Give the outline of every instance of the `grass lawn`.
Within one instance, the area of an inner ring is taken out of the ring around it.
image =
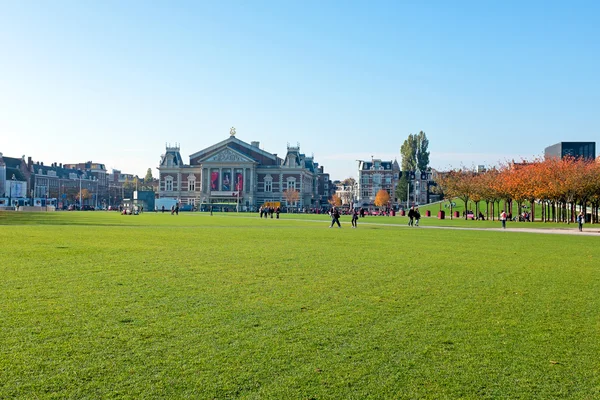
[[[61,212],[44,214],[0,213],[0,398],[40,398],[361,399],[418,398],[560,398],[591,399],[600,397],[600,250],[597,237],[510,232],[405,228],[403,218],[371,217],[359,220],[359,229],[349,229],[349,217],[342,217],[343,229],[329,229],[327,216],[282,215],[282,219],[259,219],[257,214],[146,214],[131,217],[105,212]]]

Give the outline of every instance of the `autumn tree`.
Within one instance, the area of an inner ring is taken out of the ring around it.
[[[374,202],[375,205],[379,207],[385,207],[389,204],[390,198],[389,193],[385,190],[382,189],[377,192]]]
[[[467,169],[457,169],[446,173],[440,181],[446,195],[449,198],[457,197],[463,201],[465,206],[465,211],[467,210],[469,201],[476,192],[476,187],[475,172]],[[467,217],[467,213],[465,213],[465,220]]]
[[[300,196],[298,191],[294,189],[287,189],[283,191],[283,196],[286,201],[287,206],[288,208],[291,206],[295,205],[299,199]]]
[[[342,205],[342,201],[340,197],[336,194],[333,194],[331,198],[328,202],[333,206],[334,206],[338,207]]]

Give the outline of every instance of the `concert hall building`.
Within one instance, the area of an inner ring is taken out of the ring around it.
[[[310,157],[300,153],[300,147],[288,145],[286,156],[282,159],[276,154],[260,149],[259,142],[247,143],[235,137],[235,129],[232,128],[229,138],[192,154],[189,158],[189,164],[185,164],[181,155],[179,146],[167,146],[159,164],[159,198],[169,198],[177,200],[182,205],[192,205],[201,210],[207,210],[210,205],[216,210],[228,208],[232,212],[239,203],[240,210],[254,210],[266,203],[280,203],[282,207],[292,207],[296,210],[325,207],[335,189],[330,180],[329,174]],[[298,192],[298,200],[291,202],[286,201],[284,190],[294,190]]]

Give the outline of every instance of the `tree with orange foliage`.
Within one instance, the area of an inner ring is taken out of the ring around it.
[[[342,205],[342,201],[340,197],[336,194],[333,194],[330,200],[328,201],[330,205],[338,207]]]
[[[486,216],[489,220],[491,214],[492,220],[495,220],[494,213],[494,204],[500,200],[500,195],[495,188],[495,184],[499,178],[499,171],[494,168],[478,174],[475,178],[475,188],[476,196],[486,203]],[[490,210],[490,203],[491,205],[491,213]]]
[[[382,189],[377,192],[374,202],[375,205],[379,207],[385,207],[389,204],[390,198],[390,197],[389,193],[385,190]]]
[[[476,183],[475,178],[476,174],[474,171],[467,169],[456,169],[445,174],[441,181],[445,195],[451,198],[453,197],[457,197],[463,201],[465,205],[465,212],[468,209],[468,203],[471,198],[476,192]],[[467,217],[467,213],[465,213],[465,220]],[[451,212],[452,214],[452,207]]]

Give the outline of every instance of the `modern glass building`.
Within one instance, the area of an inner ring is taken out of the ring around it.
[[[548,158],[552,157],[563,158],[569,156],[577,158],[583,158],[588,160],[592,160],[596,158],[595,147],[595,142],[561,142],[545,148],[545,157]]]

